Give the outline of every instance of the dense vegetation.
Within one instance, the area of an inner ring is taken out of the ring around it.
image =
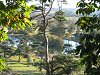
[[[60,5],[64,4],[68,1],[64,0],[62,1],[58,0],[58,11],[57,11],[53,13],[51,12],[54,0],[39,0],[40,4],[39,6],[35,5],[29,6],[27,6],[27,2],[32,1],[30,0],[6,0],[4,1],[0,1],[0,74],[2,75],[6,75],[10,74],[15,75],[46,75],[75,75],[99,75],[100,73],[100,46],[99,48],[100,43],[99,38],[100,40],[100,25],[100,14],[94,14],[93,13],[93,12],[98,11],[100,11],[100,1],[98,0],[90,0],[87,2],[84,0],[80,0],[77,4],[78,8],[76,12],[79,16],[74,18],[65,16],[65,13]],[[71,40],[77,42],[79,42],[79,44],[76,49],[76,50],[72,48],[73,46],[68,42]],[[64,40],[67,39],[68,43],[64,44]],[[67,51],[63,53],[64,48]],[[94,15],[90,15],[91,13]],[[76,26],[75,24],[76,21]]]
[[[85,70],[85,74],[90,75],[99,75],[100,73],[100,60],[99,62],[100,56],[100,46],[99,42],[100,44],[99,38],[100,40],[100,35],[99,30],[100,32],[100,25],[99,27],[100,23],[100,13],[98,14],[94,14],[93,16],[89,16],[89,14],[94,13],[92,12],[99,11],[100,9],[100,1],[98,0],[92,0],[87,3],[86,4],[85,0],[80,1],[78,4],[77,4],[79,8],[76,13],[78,14],[82,14],[83,16],[84,17],[80,17],[78,21],[76,23],[77,25],[81,27],[81,28],[84,32],[81,37],[80,40],[80,44],[77,48],[76,53],[81,55],[79,56],[82,58],[81,63],[81,64],[85,64],[86,68]]]

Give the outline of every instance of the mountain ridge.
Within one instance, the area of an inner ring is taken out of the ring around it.
[[[62,8],[62,11],[65,12],[65,16],[74,17],[78,17],[83,15],[81,14],[82,15],[77,15],[76,12],[78,8]],[[92,13],[88,16],[93,16],[95,14],[100,14],[100,11],[96,11]],[[58,10],[58,8],[52,8],[51,12],[59,11]]]

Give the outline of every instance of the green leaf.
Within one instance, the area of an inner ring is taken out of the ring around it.
[[[4,58],[0,58],[0,69],[1,71],[5,69],[6,69],[5,59]]]

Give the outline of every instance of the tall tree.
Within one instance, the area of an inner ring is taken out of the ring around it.
[[[80,8],[75,12],[78,14],[82,14],[83,16],[84,17],[80,17],[76,23],[77,25],[81,27],[81,28],[84,32],[81,37],[80,40],[80,45],[77,47],[76,52],[78,54],[80,54],[80,56],[82,59],[81,64],[85,64],[86,68],[85,73],[88,75],[99,75],[100,73],[100,60],[99,62],[100,56],[100,32],[99,34],[100,28],[100,12],[99,14],[95,14],[92,12],[99,11],[100,11],[100,0],[91,0],[85,1],[87,0],[82,0],[76,5]],[[93,15],[91,15],[89,14],[93,13]]]
[[[51,11],[54,0],[52,1],[49,0],[50,4],[51,2],[50,7],[49,9],[46,13],[45,8],[46,10],[45,5],[46,0],[44,1],[42,0],[42,4],[41,2],[42,6],[42,10],[43,22],[43,34],[45,46],[45,53],[46,67],[46,74],[49,75],[50,75],[49,66],[49,61],[48,57],[49,59],[48,54],[48,36],[45,34],[47,33],[46,30],[48,25],[48,21],[47,16],[49,13]]]
[[[40,34],[42,34],[42,37],[41,38],[42,38],[42,40],[45,40],[43,42],[44,43],[44,48],[45,48],[46,72],[47,75],[50,75],[50,71],[49,71],[49,57],[48,57],[48,38],[50,38],[50,36],[48,35],[49,34],[49,29],[50,27],[49,27],[50,19],[54,18],[55,17],[56,20],[60,22],[63,18],[61,18],[61,15],[60,15],[60,17],[59,16],[56,16],[56,17],[55,16],[49,16],[50,15],[50,11],[51,11],[53,5],[54,0],[41,0],[41,2],[40,2],[41,6],[40,6],[41,8],[39,8],[40,12],[42,11],[42,16],[41,13],[35,17],[37,17],[37,16],[41,16],[40,18],[42,17],[42,20],[41,21],[38,21],[38,24],[39,22],[41,23],[39,25],[41,26],[39,28],[37,27],[37,29],[39,29],[41,32]],[[49,4],[46,3],[47,1],[49,1]],[[56,13],[56,15],[62,14],[60,13],[58,14]],[[58,28],[60,29],[60,23]],[[61,34],[58,34],[58,36],[60,37],[59,35],[61,35]],[[49,8],[47,8],[48,6]],[[57,0],[60,1],[60,0]],[[54,31],[51,31],[54,32]],[[47,9],[49,9],[47,10]],[[58,19],[60,19],[58,20]],[[47,8],[47,9],[46,9]],[[40,20],[40,19],[39,19]],[[41,22],[42,21],[42,22]]]

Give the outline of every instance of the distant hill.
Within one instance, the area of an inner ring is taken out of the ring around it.
[[[65,16],[79,16],[76,14],[76,10],[78,9],[70,8],[65,8],[61,10],[65,12]],[[54,12],[59,10],[56,8],[52,8],[52,11],[50,12]]]
[[[78,15],[76,14],[77,8],[63,8],[62,11],[65,12],[65,16],[68,17],[79,17],[83,15]],[[59,10],[58,8],[52,8],[51,13],[50,11],[49,16],[54,15],[55,12]],[[34,14],[37,15],[41,13],[41,11],[40,10],[36,10],[32,12],[31,15],[32,17]],[[100,14],[100,11],[96,11],[92,13],[88,16],[93,16],[93,14]],[[48,10],[48,9],[47,8],[47,10]]]
[[[72,17],[77,16],[75,17],[79,17],[80,16],[76,14],[77,8],[64,8],[61,10],[65,12],[65,16]],[[91,17],[93,14],[100,14],[100,11],[95,11],[95,12],[90,14]],[[54,12],[59,10],[56,8],[52,8],[52,11],[50,12]]]

